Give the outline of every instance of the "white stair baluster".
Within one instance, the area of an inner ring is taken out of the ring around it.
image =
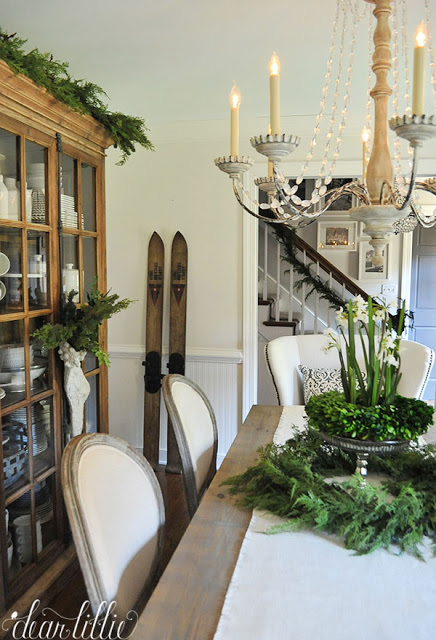
[[[293,267],[294,266],[290,265],[289,276],[289,289],[288,310],[288,320],[289,322],[293,320],[293,298],[294,278],[294,274]]]
[[[315,299],[314,320],[314,332],[315,334],[319,333],[318,325],[319,313],[319,295],[318,291],[315,291],[314,295]],[[319,276],[319,262],[317,262],[316,265],[316,273],[317,279]]]
[[[275,314],[275,318],[276,322],[280,321],[280,301],[281,287],[280,283],[281,279],[281,245],[278,241],[276,244],[276,297]]]
[[[332,325],[332,309],[329,303],[328,310],[328,326],[331,327]],[[329,274],[329,287],[332,291],[333,287],[333,276],[331,272]]]
[[[264,263],[263,268],[264,266],[263,286],[262,297],[265,302],[268,296],[268,227],[264,222],[263,226],[264,238]]]
[[[306,299],[305,301],[306,293],[306,285],[304,282],[301,289],[302,300],[301,298],[301,333],[304,334],[305,330],[305,317]],[[305,249],[303,252],[303,262],[305,266],[307,262],[307,257]]]

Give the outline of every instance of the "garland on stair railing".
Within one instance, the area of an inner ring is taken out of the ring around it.
[[[294,269],[301,277],[294,285],[295,290],[300,291],[304,284],[308,286],[308,291],[305,297],[306,301],[312,293],[317,292],[321,298],[327,301],[330,307],[336,310],[342,309],[344,305],[344,301],[320,276],[313,273],[312,269],[314,262],[306,264],[297,256],[297,251],[295,242],[296,234],[295,229],[287,228],[282,225],[269,225],[272,229],[275,236],[284,249],[285,254],[282,259],[292,265]],[[404,315],[405,319],[405,326],[411,329],[414,324],[414,312],[410,310],[406,310]],[[389,312],[391,316],[392,326],[396,330],[401,308]]]
[[[103,100],[107,95],[102,88],[95,84],[84,80],[75,80],[68,72],[68,63],[55,60],[51,53],[42,53],[36,48],[26,52],[24,46],[27,40],[18,37],[15,33],[9,35],[0,28],[0,58],[6,62],[15,74],[22,73],[46,90],[57,99],[64,103],[77,112],[89,114],[106,129],[112,140],[115,148],[119,148],[122,152],[121,159],[117,164],[122,165],[135,150],[135,143],[153,151],[153,146],[146,133],[148,130],[142,118],[131,116],[118,112],[111,112]]]
[[[314,263],[305,264],[297,255],[295,244],[296,233],[294,229],[286,228],[282,226],[274,225],[270,225],[272,228],[277,239],[284,249],[285,253],[283,260],[291,264],[294,270],[302,277],[293,285],[298,292],[304,285],[308,285],[308,292],[306,295],[306,301],[312,293],[317,292],[321,299],[325,299],[333,309],[340,309],[344,304],[343,299],[330,287],[323,281],[319,275],[314,274],[311,268]]]

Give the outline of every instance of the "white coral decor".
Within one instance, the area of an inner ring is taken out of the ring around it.
[[[64,364],[64,388],[70,407],[71,429],[72,438],[81,434],[83,430],[83,413],[84,405],[90,393],[90,386],[82,370],[81,363],[84,359],[86,355],[86,351],[77,351],[68,343],[62,343],[59,347],[59,355]]]

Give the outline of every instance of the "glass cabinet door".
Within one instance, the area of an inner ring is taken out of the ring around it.
[[[62,228],[61,245],[62,287],[63,293],[67,295],[74,291],[73,301],[78,304],[87,303],[87,295],[97,283],[99,290],[103,290],[101,268],[99,261],[101,239],[100,235],[99,206],[97,195],[98,167],[66,153],[61,153],[61,214]],[[92,353],[87,353],[82,366],[91,387],[91,393],[85,405],[84,432],[100,430],[101,419],[100,410],[100,400],[105,382],[105,376],[101,374],[98,361]]]
[[[51,321],[55,312],[51,266],[57,258],[52,254],[53,238],[57,231],[56,209],[50,209],[48,181],[50,163],[56,163],[55,145],[50,149],[24,137],[0,129],[0,427],[3,467],[1,508],[6,517],[0,526],[0,547],[7,547],[7,562],[2,575],[6,600],[10,601],[22,590],[31,569],[45,563],[56,548],[60,553],[63,543],[63,515],[55,508],[60,502],[59,462],[61,438],[59,394],[55,394],[54,354],[47,352],[33,335],[45,322]],[[56,192],[57,186],[53,184],[52,193]]]

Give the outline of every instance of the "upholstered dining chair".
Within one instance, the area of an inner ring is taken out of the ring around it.
[[[177,374],[169,374],[163,380],[163,395],[170,419],[172,423],[180,455],[188,510],[192,519],[203,494],[209,485],[216,471],[217,444],[218,440],[215,415],[208,399],[201,389],[193,382],[184,376]]]
[[[332,349],[327,352],[323,349],[328,341],[324,334],[309,334],[293,336],[283,336],[270,341],[265,347],[265,357],[275,388],[279,405],[304,405],[302,373],[300,369],[301,365],[314,369],[339,369],[340,365],[337,349]],[[407,397],[422,398],[426,386],[433,366],[435,355],[432,349],[417,342],[402,340],[400,344],[401,369],[402,375],[398,388],[398,393]],[[364,357],[360,341],[356,340],[356,354],[359,365],[364,366]]]
[[[115,612],[119,621],[128,619],[132,624],[137,620],[134,614],[128,615],[131,610],[139,614],[144,606],[158,578],[163,542],[165,513],[161,490],[151,467],[147,460],[123,440],[104,434],[87,434],[78,436],[69,442],[64,452],[62,460],[62,482],[64,497],[73,537],[92,609],[95,615],[102,603],[116,602]]]

